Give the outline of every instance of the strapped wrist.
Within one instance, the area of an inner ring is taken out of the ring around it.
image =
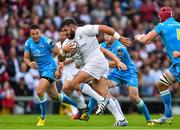
[[[119,33],[115,32],[113,35],[114,38],[119,40],[121,36],[120,37]]]

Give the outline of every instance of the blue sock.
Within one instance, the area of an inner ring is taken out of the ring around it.
[[[39,102],[41,113],[41,118],[44,118],[42,119],[46,118],[46,107],[47,101],[47,97],[43,96],[44,97],[40,98],[40,104]]]
[[[97,103],[97,101],[93,98],[91,97],[88,104],[88,113],[87,114],[89,115],[93,112],[94,108]]]
[[[151,118],[148,110],[145,104],[144,105],[144,101],[141,99],[139,103],[137,105],[138,110],[142,113],[143,113],[147,121],[151,120]]]
[[[63,94],[59,94],[60,103],[61,102],[62,102],[70,104],[76,107],[77,109],[77,103],[67,96]]]
[[[161,97],[163,102],[165,111],[164,116],[170,118],[168,117],[172,117],[172,113],[171,109],[172,105],[172,99],[171,94],[169,90],[170,89],[160,92]]]

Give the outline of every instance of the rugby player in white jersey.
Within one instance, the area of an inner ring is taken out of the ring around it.
[[[116,120],[115,124],[119,124],[119,126],[126,126],[125,119],[119,112],[113,100],[110,96],[107,88],[106,79],[106,78],[102,76],[108,71],[109,67],[108,62],[101,51],[100,52],[100,47],[98,41],[96,37],[100,32],[109,34],[115,36],[113,37],[119,40],[126,45],[130,45],[131,41],[130,39],[121,36],[111,28],[105,25],[87,25],[80,27],[78,27],[75,21],[71,18],[66,18],[63,22],[61,26],[61,30],[66,33],[66,36],[71,40],[73,39],[78,44],[77,53],[81,58],[84,62],[85,64],[83,67],[73,79],[70,85],[71,87],[67,89],[62,88],[66,93],[70,93],[75,89],[80,91],[94,98],[98,101],[98,109],[96,113],[100,113],[100,111],[107,107],[114,116]],[[94,92],[90,86],[80,86],[81,83],[85,83],[91,81],[91,85],[95,91]],[[122,66],[119,64],[117,64],[117,68],[118,67]],[[61,52],[62,56],[65,52]],[[96,94],[97,91],[100,95]]]

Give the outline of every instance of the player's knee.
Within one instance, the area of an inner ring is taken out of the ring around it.
[[[170,82],[169,84],[167,80],[162,77],[160,77],[160,78],[156,84],[157,89],[160,91],[166,90],[167,88],[171,86]]]
[[[80,83],[76,81],[72,81],[71,84],[72,87],[76,90],[80,90]]]
[[[130,94],[129,97],[132,102],[137,103],[140,99],[140,97],[136,94]]]
[[[62,90],[62,91],[68,95],[68,93],[69,95],[72,90],[70,86],[68,85],[63,85]]]
[[[41,89],[37,87],[36,91],[38,96],[41,97],[45,96],[44,95],[44,91]]]

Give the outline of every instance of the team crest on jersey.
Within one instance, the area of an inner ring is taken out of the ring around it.
[[[118,55],[122,56],[123,54],[123,50],[118,49],[117,53],[118,51]]]

